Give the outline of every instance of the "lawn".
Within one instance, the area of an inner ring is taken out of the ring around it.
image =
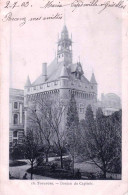
[[[61,160],[57,159],[53,161],[48,163],[47,165],[45,164],[41,166],[35,166],[33,170],[33,174],[44,176],[45,176],[57,179],[68,179],[73,180],[76,178],[73,175],[73,171],[64,166],[64,169],[61,169],[60,166],[60,161]],[[99,168],[97,168],[97,166],[92,163],[86,162],[78,162],[80,163],[75,163],[75,175],[79,168],[81,175],[82,179],[86,180],[89,179],[96,179],[95,174],[100,172]],[[27,172],[30,173],[31,173],[31,169],[28,169]],[[67,162],[66,158],[64,161],[64,165],[66,165],[65,162]],[[52,163],[57,166],[53,167],[55,166],[52,167]]]
[[[11,167],[18,166],[22,166],[27,164],[27,163],[23,161],[13,160],[15,161],[11,160],[9,162],[9,166]]]

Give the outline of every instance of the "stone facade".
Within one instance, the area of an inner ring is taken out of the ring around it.
[[[9,101],[9,113],[10,111],[9,117],[10,115],[9,122],[9,139],[10,147],[15,145],[17,144],[21,144],[23,143],[24,133],[24,92],[23,90],[10,88],[9,95],[10,96]]]
[[[67,27],[64,25],[60,38],[58,38],[57,56],[56,57],[51,63],[48,67],[47,63],[43,63],[42,66],[42,72],[40,76],[32,83],[30,81],[29,77],[28,77],[24,90],[24,94],[25,102],[24,100],[25,112],[25,130],[27,127],[27,120],[28,114],[27,109],[32,101],[38,97],[39,98],[55,98],[59,97],[62,102],[66,105],[69,101],[71,96],[71,93],[75,93],[74,94],[77,104],[79,114],[79,118],[80,120],[84,118],[85,118],[85,112],[86,108],[90,103],[92,107],[95,114],[97,102],[97,83],[93,72],[90,82],[84,75],[84,71],[83,73],[82,65],[80,62],[74,63],[72,61],[72,38],[69,38]],[[64,118],[62,126],[64,127],[66,123],[66,113],[65,111],[63,119]]]

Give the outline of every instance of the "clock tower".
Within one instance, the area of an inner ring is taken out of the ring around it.
[[[57,60],[58,64],[60,62],[64,62],[65,65],[67,66],[67,65],[72,63],[72,41],[69,37],[68,31],[66,25],[64,25],[63,30],[62,30],[60,39],[58,41],[57,56]]]

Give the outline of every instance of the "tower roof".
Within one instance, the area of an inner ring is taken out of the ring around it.
[[[93,83],[97,84],[94,73],[93,72],[91,78],[90,82]]]
[[[64,25],[63,28],[62,32],[68,32],[66,25]]]
[[[68,31],[66,25],[64,25],[62,30],[61,33],[61,38],[64,39],[68,39]]]
[[[32,86],[31,85],[31,84],[29,76],[28,75],[27,80],[25,86],[26,87]]]
[[[64,64],[61,71],[60,77],[64,77],[68,78],[69,77],[66,66]]]

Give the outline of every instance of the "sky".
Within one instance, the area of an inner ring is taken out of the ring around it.
[[[78,9],[73,12],[69,8],[65,10],[65,22],[69,32],[70,37],[72,32],[73,50],[73,62],[76,62],[80,59],[85,75],[89,81],[93,70],[98,84],[98,97],[100,97],[101,93],[115,93],[121,97],[121,77],[122,41],[121,37],[122,31],[122,25],[121,14],[120,10],[109,9],[104,11],[100,14],[98,14],[98,8],[84,8]],[[11,57],[10,66],[10,72],[11,76],[10,81],[10,87],[22,89],[23,90],[28,74],[32,83],[41,73],[42,69],[42,63],[45,62],[50,63],[54,59],[56,52],[57,48],[57,44],[58,32],[60,36],[60,34],[64,24],[64,17],[61,20],[49,20],[45,21],[29,22],[24,25],[20,28],[18,22],[12,22],[11,29],[11,34],[10,38],[11,42],[10,53]],[[63,10],[52,9],[46,10],[44,14],[40,9],[35,9],[33,13],[30,11],[23,13],[16,13],[19,17],[24,15],[40,16],[41,14],[48,15],[54,14],[61,11],[63,16]]]

